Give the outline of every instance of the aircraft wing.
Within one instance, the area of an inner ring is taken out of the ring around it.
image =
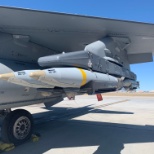
[[[123,48],[127,50],[128,58],[130,64],[143,62],[147,62],[152,61],[152,53],[154,53],[154,25],[145,23],[138,22],[117,20],[98,17],[93,17],[61,13],[49,12],[25,9],[6,7],[0,7],[0,30],[1,34],[5,34],[13,36],[13,39],[20,39],[34,44],[44,48],[39,49],[40,54],[35,57],[35,60],[42,56],[64,52],[62,51],[68,52],[82,50],[88,44],[101,39],[105,37],[113,37],[114,41],[121,44]],[[32,55],[28,48],[24,48],[22,52],[26,52],[27,55]],[[0,38],[4,37],[1,35]],[[46,53],[45,49],[48,51]],[[27,57],[30,58],[30,56]]]

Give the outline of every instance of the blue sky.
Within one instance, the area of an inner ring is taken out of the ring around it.
[[[49,0],[0,0],[0,5],[5,6],[14,6],[18,7],[35,9],[52,11],[69,13],[87,15],[105,17],[117,19],[131,20],[136,21],[140,21],[145,22],[154,23],[154,1],[152,0],[132,0],[134,1],[126,0],[106,0],[108,1],[100,0]],[[154,90],[154,62],[149,63],[141,64],[136,64],[131,66],[131,70],[135,72],[136,73],[138,77],[138,81],[140,81],[140,89],[145,90]]]

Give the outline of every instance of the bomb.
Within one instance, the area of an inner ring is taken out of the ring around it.
[[[105,74],[101,73],[94,72],[87,70],[79,68],[71,67],[72,68],[68,67],[69,68],[54,68],[42,70],[32,72],[31,74],[30,72],[30,77],[34,79],[50,85],[53,86],[67,88],[65,87],[70,87],[79,88],[85,85],[91,81],[99,83],[103,86],[109,88],[116,88],[118,85],[118,80],[117,78],[110,75]]]

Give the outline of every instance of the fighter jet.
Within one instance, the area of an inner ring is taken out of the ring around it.
[[[130,69],[130,64],[149,62],[153,61],[152,55],[154,52],[154,25],[146,23],[108,19],[106,18],[85,16],[61,13],[49,12],[17,8],[5,7],[0,7],[0,99],[0,113],[3,120],[1,131],[3,141],[9,143],[19,144],[24,142],[30,138],[33,131],[33,119],[31,114],[27,111],[22,109],[12,110],[12,108],[30,105],[34,104],[43,103],[48,107],[60,102],[66,97],[74,100],[76,95],[81,95],[86,93],[90,95],[97,94],[99,100],[101,100],[100,94],[105,92],[116,91],[125,88],[128,90],[133,90],[139,87],[139,83],[135,74]]]

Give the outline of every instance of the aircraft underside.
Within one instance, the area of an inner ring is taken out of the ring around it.
[[[1,59],[0,70],[0,80],[1,88],[0,93],[1,97],[0,104],[0,108],[1,110],[9,108],[45,102],[45,104],[54,104],[57,97],[58,101],[60,96],[61,100],[65,97],[75,98],[75,95],[87,93],[89,95],[118,90],[124,88],[128,90],[132,90],[138,88],[139,84],[136,80],[136,75],[130,71],[126,51],[122,51],[115,56],[115,51],[112,51],[113,46],[120,48],[115,44],[111,38],[105,38],[103,43],[103,40],[99,40],[92,43],[88,45],[81,51],[70,52],[58,54],[51,55],[38,58],[38,63],[31,63],[19,61],[11,59]],[[112,43],[112,46],[108,46],[111,50],[105,46],[110,43]],[[51,103],[53,98],[55,100]],[[104,42],[110,42],[105,44]]]

